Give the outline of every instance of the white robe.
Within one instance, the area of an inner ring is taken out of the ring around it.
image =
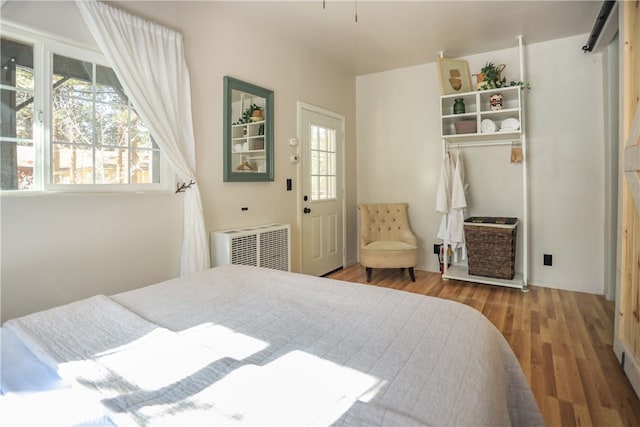
[[[436,198],[436,211],[443,215],[437,237],[443,241],[448,242],[447,221],[447,216],[450,210],[451,192],[451,178],[453,167],[453,163],[449,152],[447,152],[443,158]]]
[[[456,157],[455,168],[450,154],[448,151],[443,160],[439,184],[437,192],[436,210],[443,215],[437,237],[443,240],[446,245],[450,245],[454,253],[454,260],[456,262],[460,251],[462,259],[466,259],[466,251],[464,235],[464,211],[467,207],[465,193],[465,186],[463,182],[462,166],[459,151]]]

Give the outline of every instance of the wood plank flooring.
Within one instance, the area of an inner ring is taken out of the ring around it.
[[[514,351],[531,386],[547,426],[640,426],[640,402],[622,371],[612,349],[614,325],[614,304],[597,295],[530,286],[528,293],[513,289],[451,280],[443,281],[438,273],[416,271],[416,282],[411,282],[407,271],[374,269],[370,285],[388,287],[461,302],[479,310],[502,332]],[[366,284],[365,270],[358,263],[332,273],[327,277]]]

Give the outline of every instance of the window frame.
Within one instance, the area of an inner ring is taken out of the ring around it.
[[[0,195],[16,195],[60,192],[69,193],[148,192],[162,192],[171,191],[175,187],[176,177],[164,155],[160,149],[160,183],[98,184],[52,184],[52,163],[51,159],[52,149],[53,85],[52,81],[53,71],[53,58],[54,54],[92,63],[111,68],[103,54],[88,46],[81,45],[72,41],[63,39],[17,27],[3,23],[0,33],[1,37],[33,46],[34,80],[34,102],[33,141],[35,153],[34,158],[34,190],[1,190]]]

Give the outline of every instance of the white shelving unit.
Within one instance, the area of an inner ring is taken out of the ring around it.
[[[514,278],[510,280],[468,274],[468,267],[464,264],[453,264],[448,267],[448,251],[444,251],[444,265],[443,278],[516,288],[526,290],[528,281],[528,199],[526,130],[524,119],[523,90],[517,86],[458,94],[441,96],[440,100],[441,116],[441,135],[444,153],[452,146],[460,148],[471,146],[475,147],[505,145],[516,145],[522,149],[522,161],[521,165],[522,179],[522,214],[519,218],[518,233],[518,238],[522,240],[522,262],[521,271],[516,271]],[[468,120],[475,121],[477,132],[456,134],[455,123],[462,120]],[[489,97],[500,92],[503,96],[503,109],[491,111]],[[524,81],[524,63],[523,40],[522,36],[518,36],[518,43],[520,58],[520,81]],[[516,119],[520,125],[518,129],[506,131],[500,131],[501,125],[506,119]],[[465,105],[465,113],[459,114],[453,114],[453,105],[456,98],[462,98]],[[496,127],[495,131],[483,131],[482,123],[484,119],[489,119],[495,123]]]
[[[450,142],[469,141],[481,141],[494,139],[505,140],[521,139],[522,129],[510,131],[500,131],[500,124],[507,119],[515,119],[522,124],[522,90],[517,86],[495,89],[472,92],[462,94],[446,95],[441,97],[441,124],[442,138]],[[477,133],[470,133],[456,134],[455,124],[460,121],[476,121]],[[503,95],[503,109],[494,111],[490,110],[490,96],[498,93]],[[452,114],[454,101],[460,97],[465,104],[465,114]],[[483,132],[481,124],[484,119],[492,120],[498,126],[494,132]]]
[[[234,172],[251,173],[264,173],[266,169],[266,154],[265,139],[266,123],[263,117],[256,121],[253,117],[251,122],[245,123],[232,124],[231,131],[230,151],[232,154],[232,165]],[[243,111],[248,108],[251,104],[256,104],[264,110],[264,98],[253,96],[240,92],[239,99],[232,100],[232,120],[237,123],[242,116]]]
[[[266,158],[264,128],[265,130],[265,121],[261,120],[248,123],[232,125],[232,135],[231,142],[232,162],[234,166],[245,165],[240,171],[249,173],[254,172],[264,172]]]

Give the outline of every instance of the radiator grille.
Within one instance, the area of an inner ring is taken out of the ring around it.
[[[231,249],[231,264],[258,266],[257,259],[257,234],[248,235],[232,238]]]
[[[285,224],[271,224],[261,226],[232,230],[224,230],[211,233],[212,266],[231,264],[257,266],[286,271],[290,271],[290,226]]]
[[[281,229],[277,230],[269,231],[260,234],[260,266],[285,271],[289,270],[288,247],[289,247],[288,234],[288,229]]]

